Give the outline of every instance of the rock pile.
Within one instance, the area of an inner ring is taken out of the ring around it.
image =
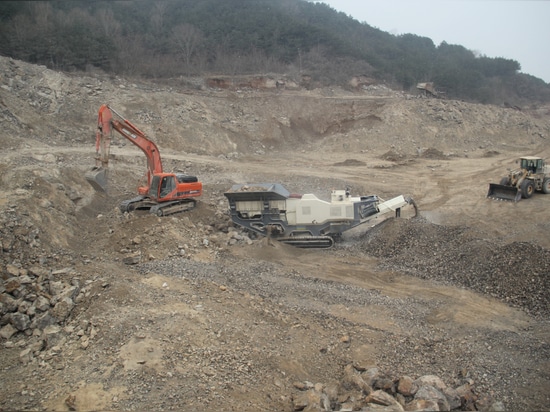
[[[19,359],[24,363],[28,363],[44,351],[51,350],[66,333],[67,325],[76,307],[89,297],[93,287],[99,282],[83,279],[74,267],[75,253],[59,247],[51,241],[54,231],[44,233],[46,226],[59,227],[68,223],[65,215],[55,213],[59,205],[55,208],[43,203],[34,206],[38,208],[39,214],[22,204],[9,206],[0,212],[0,336],[4,348],[18,347],[23,348]],[[91,332],[85,328],[86,333],[80,333],[78,339],[87,340],[83,337]],[[88,263],[86,256],[77,258],[84,264]]]
[[[364,368],[357,365],[348,364],[345,368],[341,382],[326,385],[320,383],[314,384],[310,382],[298,382],[293,385],[297,391],[292,395],[293,407],[295,411],[418,411],[450,411],[454,410],[469,411],[481,410],[490,411],[503,411],[505,406],[500,402],[495,402],[486,396],[482,397],[476,395],[472,379],[464,379],[463,383],[453,388],[444,383],[437,375],[427,375],[414,379],[409,376],[392,377],[376,368]]]
[[[463,287],[497,298],[510,305],[521,308],[533,316],[544,319],[550,317],[550,297],[547,292],[550,286],[548,274],[550,270],[550,251],[530,242],[514,242],[510,244],[497,245],[481,238],[466,227],[435,225],[420,218],[408,221],[396,219],[390,220],[365,234],[361,248],[376,257],[381,258],[381,266],[388,269],[400,271],[418,277]]]
[[[81,285],[72,267],[53,271],[43,267],[37,266],[26,268],[8,264],[2,275],[3,282],[0,286],[1,291],[0,298],[0,337],[7,340],[20,331],[27,336],[42,339],[45,346],[48,340],[47,335],[52,332],[50,326],[61,325],[69,317],[76,304],[83,300],[90,292],[93,282],[89,282],[85,285]],[[67,281],[61,279],[65,277],[70,279]]]

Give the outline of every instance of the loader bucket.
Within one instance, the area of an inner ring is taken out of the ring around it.
[[[520,190],[514,186],[510,186],[497,184],[490,184],[488,193],[486,197],[501,200],[505,200],[517,202],[517,201],[521,200],[522,195]]]
[[[86,173],[85,177],[95,190],[99,192],[107,192],[107,169],[95,167]]]

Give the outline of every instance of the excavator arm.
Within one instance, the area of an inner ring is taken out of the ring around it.
[[[150,186],[153,174],[163,173],[162,163],[159,150],[155,143],[147,138],[144,132],[143,132],[108,105],[103,104],[100,108],[98,114],[98,128],[96,134],[96,166],[86,174],[86,178],[97,191],[107,191],[107,174],[110,150],[111,133],[113,129],[142,150],[146,157],[147,161],[147,186]],[[113,113],[117,116],[120,120],[113,118]]]
[[[148,170],[148,185],[150,185],[152,176],[163,172],[162,162],[158,148],[154,142],[148,139],[144,133],[129,121],[125,119],[119,114],[115,110],[111,109],[113,113],[114,113],[122,119],[122,122],[115,119],[112,120],[112,127],[131,142],[142,150],[146,157]]]

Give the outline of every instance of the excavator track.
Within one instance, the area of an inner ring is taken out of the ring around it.
[[[280,238],[275,238],[277,241],[294,246],[300,248],[314,248],[318,249],[327,248],[331,248],[334,244],[334,239],[329,236],[290,236],[292,237]]]
[[[196,200],[192,199],[186,199],[177,201],[158,204],[150,208],[150,213],[155,214],[160,217],[166,216],[185,211],[193,209],[196,207]]]
[[[161,203],[154,202],[144,196],[137,196],[137,197],[121,202],[119,208],[121,212],[132,212],[138,210],[147,210],[152,214],[162,217],[189,210],[194,209],[196,206],[197,201],[194,199],[186,199]]]
[[[130,212],[141,209],[151,209],[149,208],[155,204],[149,201],[145,196],[138,196],[131,199],[126,200],[120,203],[119,208],[122,213],[126,212]],[[146,204],[149,203],[149,206]]]

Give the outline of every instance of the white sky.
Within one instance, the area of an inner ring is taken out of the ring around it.
[[[313,0],[313,2],[325,3],[334,9],[343,12],[357,20],[395,35],[409,33],[431,38],[436,46],[445,41],[450,44],[458,44],[476,53],[490,57],[501,57],[515,60],[521,64],[521,72],[532,75],[550,83],[550,0],[369,0]]]

